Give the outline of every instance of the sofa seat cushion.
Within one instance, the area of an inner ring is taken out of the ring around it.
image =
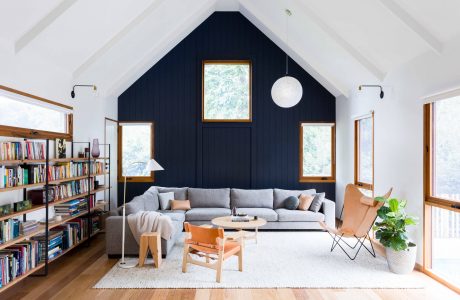
[[[191,208],[193,209],[187,211],[185,214],[185,220],[188,221],[209,221],[217,217],[226,216],[232,215],[231,214],[231,210],[227,208]]]
[[[214,189],[188,188],[188,194],[192,209],[193,208],[230,208],[230,188]]]
[[[273,222],[278,220],[278,215],[273,209],[265,208],[237,208],[237,213],[245,213],[249,215],[250,216],[257,216],[264,219],[269,222]]]
[[[185,211],[181,210],[161,210],[157,212],[163,213],[162,214],[170,217],[172,221],[183,222],[185,221]]]
[[[273,209],[273,189],[256,189],[252,190],[238,189],[231,189],[231,207],[241,207],[264,208],[268,208]]]
[[[281,208],[276,210],[276,212],[278,215],[278,220],[281,222],[311,222],[324,221],[324,214],[320,213],[316,213],[311,211],[293,210],[283,209],[285,208]]]
[[[292,190],[274,189],[274,201],[273,208],[276,209],[284,208],[285,207],[285,203],[284,203],[287,198],[291,196],[297,197],[297,198],[302,194],[310,195],[316,193],[316,189],[304,190]]]

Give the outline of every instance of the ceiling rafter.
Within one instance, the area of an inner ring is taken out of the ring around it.
[[[66,11],[74,4],[75,4],[77,0],[64,0],[41,19],[31,28],[20,37],[14,44],[14,50],[16,54],[22,50],[32,41],[44,31],[50,25],[60,16]]]
[[[190,14],[187,18],[178,23],[178,24],[172,31],[165,35],[162,39],[157,41],[154,47],[145,55],[136,62],[131,65],[128,70],[116,79],[112,81],[113,83],[105,89],[107,96],[112,96],[117,97],[122,93],[156,63],[197,27],[215,11],[216,0],[210,0],[195,12]]]
[[[393,0],[379,0],[382,5],[388,10],[402,23],[414,33],[428,45],[432,50],[438,54],[442,53],[443,46],[441,41],[427,30],[427,29],[411,16],[406,10]]]
[[[314,58],[306,58],[302,55],[291,44],[289,48],[283,40],[278,38],[282,33],[279,28],[270,25],[269,20],[254,7],[250,8],[250,4],[247,2],[240,1],[240,12],[262,31],[266,35],[288,54],[292,58],[305,70],[335,96],[343,95],[347,97],[349,90],[332,75],[327,72]]]
[[[131,22],[124,27],[88,58],[73,72],[73,78],[75,79],[79,77],[86,71],[99,59],[107,53],[110,49],[127,35],[129,34],[129,32],[144,20],[160,6],[166,0],[156,0],[151,4],[138,15],[130,21]]]
[[[348,52],[351,56],[374,76],[379,80],[383,81],[387,73],[381,69],[367,58],[359,51],[332,28],[315,12],[309,7],[303,1],[295,0],[297,4],[301,7],[301,13],[303,13],[320,28],[324,32],[331,38],[341,47]]]

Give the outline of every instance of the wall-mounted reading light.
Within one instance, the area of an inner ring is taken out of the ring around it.
[[[380,99],[383,99],[384,97],[384,93],[383,89],[381,85],[359,85],[358,89],[361,91],[363,87],[375,87],[380,88]]]
[[[91,87],[95,92],[97,89],[96,85],[74,85],[71,92],[71,97],[74,98],[75,98],[75,88],[78,87]]]

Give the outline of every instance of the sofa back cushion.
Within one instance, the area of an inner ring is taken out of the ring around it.
[[[293,196],[298,197],[302,194],[305,194],[310,195],[316,193],[316,189],[302,190],[292,190],[274,189],[274,204],[273,202],[274,209],[285,208],[285,206],[284,202],[288,197]]]
[[[144,209],[147,211],[155,211],[159,210],[159,204],[158,191],[155,186],[151,186],[142,196],[144,203]]]
[[[208,189],[192,188],[188,188],[188,194],[192,209],[193,208],[230,208],[230,188],[214,189]]]
[[[141,195],[133,198],[130,202],[126,203],[126,208],[125,206],[126,212],[125,210],[126,215],[134,214],[140,211],[144,211],[145,209],[143,195]]]
[[[186,187],[176,188],[178,187],[161,187],[157,186],[156,189],[157,189],[159,193],[163,193],[172,192],[174,193],[174,200],[186,200],[188,199],[187,194],[188,188]]]
[[[273,190],[271,189],[248,190],[242,189],[231,189],[231,206],[241,208],[268,208],[273,209]]]

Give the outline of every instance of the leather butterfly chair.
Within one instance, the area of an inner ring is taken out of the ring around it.
[[[195,226],[185,222],[184,224],[186,235],[184,246],[182,270],[185,274],[187,270],[187,264],[189,263],[217,270],[216,280],[219,284],[221,282],[221,278],[223,262],[232,256],[238,256],[239,271],[243,271],[243,251],[242,236],[237,235],[232,238],[224,236],[224,229],[220,228],[214,228]],[[205,261],[198,260],[192,257],[192,255],[205,258]],[[217,262],[211,263],[209,260],[214,260]]]
[[[329,228],[324,222],[320,222],[320,225],[330,234],[333,239],[331,249],[331,253],[337,245],[341,248],[350,259],[354,260],[363,246],[372,256],[376,257],[372,241],[369,236],[369,233],[377,217],[377,210],[385,204],[382,202],[375,201],[374,198],[365,196],[359,189],[359,188],[352,184],[348,184],[346,187],[344,201],[344,206],[342,212],[344,215],[343,224],[338,228]],[[344,249],[345,245],[354,250],[359,243],[359,247],[353,257]],[[356,245],[352,246],[346,242],[343,238],[353,238],[357,239]],[[370,242],[371,250],[363,244],[367,238]],[[382,197],[386,199],[391,195],[392,188]]]

